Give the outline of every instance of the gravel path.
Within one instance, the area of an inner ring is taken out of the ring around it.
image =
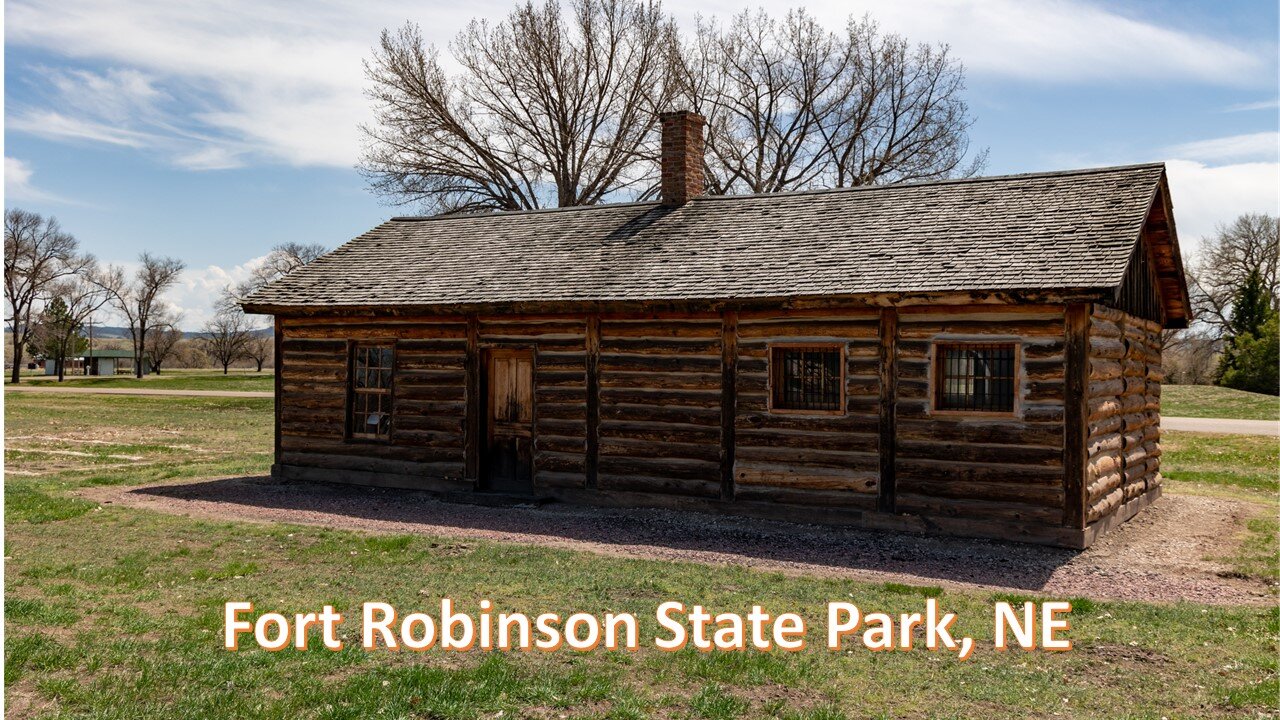
[[[1269,605],[1274,599],[1261,582],[1228,577],[1226,565],[1205,558],[1230,555],[1244,521],[1263,510],[1255,503],[1169,494],[1084,552],[1004,542],[801,525],[694,513],[651,510],[587,508],[553,504],[541,507],[489,507],[443,502],[425,493],[334,485],[275,481],[268,477],[247,477],[133,488],[105,487],[85,489],[79,493],[95,501],[209,519],[292,523],[383,533],[404,533],[522,543],[627,557],[746,566],[785,573],[1051,594],[1055,596],[1169,602],[1182,600],[1225,605]]]
[[[1161,429],[1168,430],[1198,432],[1220,434],[1234,434],[1280,436],[1280,421],[1207,418],[1161,417]]]
[[[60,386],[6,385],[5,392],[12,392],[61,393],[84,394],[121,395],[182,396],[252,398],[274,398],[274,392],[170,389],[78,387]]]

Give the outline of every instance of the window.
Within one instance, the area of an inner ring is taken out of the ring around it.
[[[776,411],[842,413],[844,392],[843,347],[838,345],[821,346],[774,346],[770,348],[771,395],[769,408]]]
[[[991,344],[966,343],[962,344],[938,344],[936,353],[937,375],[935,386],[935,408],[939,410],[985,412],[1013,412],[1015,392],[1015,362],[1016,352],[1014,344]]]
[[[389,438],[391,422],[391,391],[393,360],[393,349],[391,345],[371,345],[359,344],[354,346],[351,366],[350,389],[350,435],[354,438],[385,440]]]

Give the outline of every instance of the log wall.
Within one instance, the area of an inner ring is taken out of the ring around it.
[[[1087,428],[1085,478],[1086,524],[1107,520],[1127,503],[1158,489],[1161,483],[1159,468],[1160,446],[1159,409],[1162,375],[1161,356],[1161,330],[1159,324],[1111,308],[1095,305],[1089,318],[1088,341]]]
[[[737,366],[734,483],[735,499],[871,509],[875,508],[879,481],[879,313],[875,309],[817,316],[786,314],[740,314],[737,325]],[[769,412],[769,349],[772,344],[828,343],[845,349],[845,414],[789,414]]]
[[[717,313],[667,318],[601,318],[599,333],[599,451],[597,487],[602,490],[645,492],[718,499],[721,493],[720,466],[721,455],[722,319]]]
[[[538,494],[588,501],[651,499],[660,504],[740,511],[837,522],[1000,536],[1067,544],[1090,542],[1086,530],[1159,484],[1159,326],[1116,310],[1079,305],[1085,395],[1068,414],[1066,306],[932,306],[632,315],[280,317],[278,465],[285,476],[462,491],[476,490],[481,360],[485,348],[534,347],[534,488]],[[1013,413],[940,413],[933,404],[936,344],[968,341],[1014,343],[1019,382]],[[770,410],[769,347],[776,344],[833,344],[844,350],[844,413],[786,413]],[[355,441],[345,437],[349,346],[358,341],[395,342],[391,442]],[[1066,462],[1081,466],[1073,499],[1066,498]],[[1082,416],[1075,442],[1064,448],[1068,415]]]
[[[999,521],[1016,525],[1060,525],[1063,519],[1064,355],[1064,311],[1063,307],[1021,308],[1013,312],[975,313],[973,308],[929,309],[903,309],[898,316],[896,404],[896,511],[922,515]],[[933,407],[935,368],[933,357],[937,342],[1010,342],[1016,347],[1019,380],[1013,413],[983,414],[938,412]]]
[[[464,480],[464,420],[466,413],[465,371],[467,324],[463,318],[407,320],[359,320],[336,318],[313,319],[283,318],[281,322],[281,461],[282,465],[331,471],[372,483],[405,484],[404,478],[421,487],[455,489],[469,485]],[[347,379],[350,342],[395,342],[392,411],[392,441],[388,443],[346,440]],[[398,481],[378,476],[399,476]]]

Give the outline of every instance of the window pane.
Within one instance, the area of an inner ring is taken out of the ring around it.
[[[772,404],[775,409],[837,411],[841,409],[842,394],[841,349],[837,346],[828,348],[773,348],[771,355],[773,382],[773,393]]]
[[[938,369],[936,405],[938,409],[1007,412],[1013,409],[1015,386],[1015,346],[1011,344],[964,344],[960,345],[940,345],[938,351]]]
[[[350,415],[351,433],[356,436],[384,439],[389,437],[391,414],[391,402],[389,392],[391,386],[394,351],[391,346],[379,345],[358,345],[353,349],[352,356]]]

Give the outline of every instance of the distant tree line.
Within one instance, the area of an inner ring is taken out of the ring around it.
[[[180,325],[183,317],[164,302],[163,295],[177,283],[185,266],[180,260],[144,252],[139,256],[139,266],[132,274],[117,266],[103,266],[91,255],[82,251],[78,240],[53,218],[16,208],[5,210],[5,322],[10,332],[11,382],[19,382],[24,361],[31,354],[53,363],[59,382],[65,378],[67,358],[82,357],[90,348],[86,328],[95,312],[107,307],[124,320],[136,378],[148,366],[157,374],[176,360],[188,366],[215,364],[227,372],[232,363],[250,361],[260,373],[272,356],[274,345],[268,328],[258,327],[240,310],[239,301],[258,288],[321,256],[324,246],[288,243],[277,246],[242,284],[226,288],[218,300],[215,317],[204,325],[197,339],[186,339]]]
[[[1195,258],[1188,258],[1186,262],[1195,322],[1190,329],[1166,333],[1166,362],[1172,382],[1213,383],[1242,390],[1280,395],[1280,238],[1280,218],[1262,214],[1244,214],[1229,224],[1220,225]]]

